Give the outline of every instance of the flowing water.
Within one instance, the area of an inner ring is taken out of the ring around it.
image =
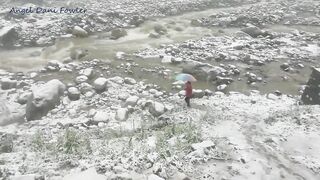
[[[138,27],[127,30],[128,35],[116,40],[110,40],[110,33],[100,33],[84,38],[58,38],[53,46],[42,48],[34,47],[15,50],[0,50],[0,68],[12,71],[31,71],[36,70],[42,67],[50,60],[63,60],[70,57],[70,53],[76,49],[84,49],[88,50],[90,58],[95,58],[103,60],[107,59],[112,60],[113,67],[126,62],[119,62],[114,60],[117,52],[132,53],[147,48],[157,48],[162,44],[177,43],[192,39],[197,39],[206,35],[213,35],[218,36],[232,34],[240,29],[232,28],[195,27],[190,24],[191,20],[211,15],[217,13],[231,11],[236,8],[225,8],[211,9],[198,12],[191,12],[176,16],[161,18],[157,18],[147,21]],[[256,71],[260,71],[262,68],[263,73],[269,75],[269,83],[260,86],[259,90],[266,92],[277,90],[296,95],[299,84],[305,83],[311,71],[307,68],[299,74],[289,74],[282,72],[279,68],[279,62],[268,64]],[[146,79],[146,81],[153,82],[169,90],[173,75],[168,79],[153,73],[146,74],[139,69],[135,68],[132,76],[140,80]],[[149,68],[156,66],[164,66],[174,72],[180,72],[181,68],[177,66],[161,64],[158,58],[144,59],[135,58],[134,61],[142,67]],[[297,27],[291,26],[286,26],[274,25],[267,28],[281,32],[288,32],[296,29],[310,31],[319,31],[320,29],[301,26]],[[154,26],[160,24],[167,28],[168,32],[159,38],[150,38],[149,35],[154,30]],[[229,90],[234,90],[242,92],[246,92],[251,88],[245,82],[237,81],[230,86]],[[197,82],[194,88],[209,89],[215,90],[215,85],[207,82]],[[281,75],[292,76],[291,80],[285,82],[281,80]],[[219,33],[219,29],[223,29],[224,33]]]

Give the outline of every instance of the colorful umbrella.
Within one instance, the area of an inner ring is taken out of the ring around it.
[[[196,78],[189,74],[186,74],[182,73],[184,74],[179,74],[176,76],[176,80],[187,81],[193,82],[197,81]]]

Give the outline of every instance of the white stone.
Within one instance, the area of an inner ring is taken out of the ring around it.
[[[198,151],[196,150],[201,150],[215,147],[214,141],[213,143],[211,140],[205,140],[205,141],[198,143],[192,144],[191,146],[193,150]]]
[[[116,112],[115,119],[120,121],[124,121],[128,118],[129,110],[126,108],[119,108]]]
[[[136,106],[137,102],[138,102],[139,98],[138,96],[132,96],[128,98],[125,103],[125,107],[129,106],[133,106],[132,107]]]
[[[151,103],[150,103],[149,107],[149,111],[152,115],[156,117],[162,115],[165,111],[165,106],[161,103],[157,102],[153,102]]]
[[[98,174],[95,169],[96,168],[92,168],[85,170],[86,171],[70,174],[65,176],[62,180],[106,180],[107,178],[103,175]]]
[[[87,37],[88,36],[88,32],[81,28],[82,27],[76,26],[73,28],[72,34],[78,37]]]
[[[110,118],[110,113],[102,111],[97,111],[99,112],[96,112],[93,118],[94,121],[108,122]]]
[[[107,79],[102,77],[101,77],[99,78],[98,78],[95,80],[93,85],[95,90],[100,91],[104,91],[106,88],[107,83]]]

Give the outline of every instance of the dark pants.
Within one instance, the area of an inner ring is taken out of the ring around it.
[[[186,101],[188,107],[190,107],[190,97],[185,97],[185,101]]]

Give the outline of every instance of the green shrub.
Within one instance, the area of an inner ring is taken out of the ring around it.
[[[91,152],[91,148],[90,141],[84,134],[81,134],[74,130],[72,130],[68,128],[63,135],[58,138],[57,145],[56,144],[57,149],[59,152],[63,152],[69,154],[84,154],[89,153]]]

